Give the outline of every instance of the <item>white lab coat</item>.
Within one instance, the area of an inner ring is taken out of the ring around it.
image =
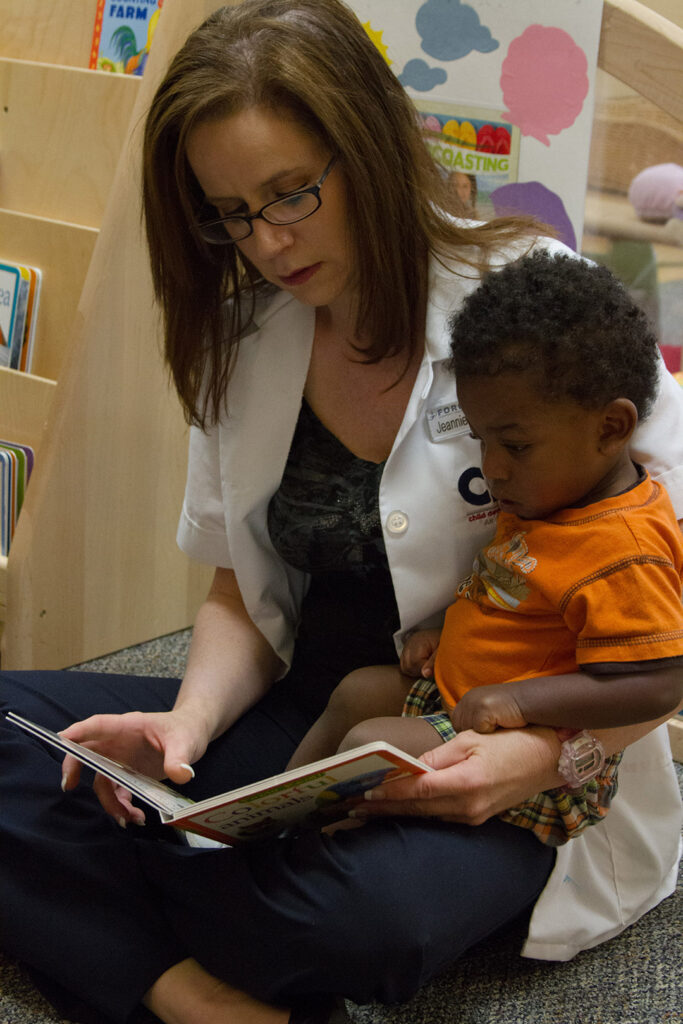
[[[242,339],[229,390],[227,413],[208,435],[192,428],[187,487],[178,533],[179,547],[200,562],[234,569],[248,613],[286,665],[290,662],[300,603],[307,584],[306,575],[285,565],[271,546],[267,528],[267,503],[279,485],[298,417],[314,333],[314,310],[278,291],[260,301],[253,328]],[[459,418],[454,378],[446,368],[449,351],[447,318],[477,285],[477,277],[458,278],[434,260],[431,265],[425,352],[402,423],[382,476],[379,499],[386,549],[400,616],[397,648],[404,630],[439,620],[440,613],[451,602],[457,582],[470,571],[473,555],[492,532],[494,511],[479,469],[479,447]],[[620,793],[605,821],[559,849],[556,866],[536,906],[524,954],[537,958],[563,960],[618,933],[673,890],[678,859],[681,805],[665,732],[661,728],[629,748],[620,767]],[[665,374],[656,408],[634,437],[633,455],[667,486],[678,516],[683,518],[683,391]],[[545,243],[551,250],[566,251],[559,243]]]

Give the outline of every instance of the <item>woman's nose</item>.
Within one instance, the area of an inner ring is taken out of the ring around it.
[[[294,240],[290,225],[274,225],[261,218],[252,223],[253,232],[250,240],[258,259],[271,259],[290,246]]]

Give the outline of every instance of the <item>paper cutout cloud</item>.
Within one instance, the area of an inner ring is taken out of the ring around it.
[[[478,14],[472,7],[458,0],[428,0],[418,10],[416,17],[416,27],[422,39],[422,49],[433,58],[445,61],[455,60],[466,56],[473,50],[484,53],[491,52],[499,47],[499,42],[493,38],[489,30],[481,24]]]
[[[548,135],[558,134],[573,124],[581,110],[589,87],[586,55],[567,32],[559,28],[531,25],[511,43],[502,65],[500,83],[507,109],[504,116],[520,127],[522,134],[531,136],[550,146]]]
[[[398,79],[403,86],[409,86],[419,91],[427,91],[445,82],[448,76],[444,69],[430,67],[424,60],[416,58],[408,61]]]
[[[521,183],[508,183],[492,191],[490,198],[493,205],[496,216],[503,216],[517,214],[528,214],[534,216],[542,222],[556,229],[558,238],[575,251],[577,246],[575,232],[561,197],[538,181]]]

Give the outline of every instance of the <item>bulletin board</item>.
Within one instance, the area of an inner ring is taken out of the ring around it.
[[[530,213],[554,227],[559,238],[574,249],[580,250],[603,0],[405,0],[351,0],[366,31],[419,109],[427,144],[444,175],[467,188],[466,177],[475,184],[476,214],[483,219],[512,212]]]

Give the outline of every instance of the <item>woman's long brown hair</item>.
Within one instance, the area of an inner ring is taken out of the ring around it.
[[[189,131],[201,122],[224,118],[256,105],[281,113],[309,133],[336,158],[346,184],[349,229],[355,251],[355,280],[358,290],[357,335],[370,340],[359,355],[370,362],[404,351],[407,361],[423,337],[429,254],[461,261],[464,272],[482,272],[492,251],[535,231],[531,219],[509,218],[478,226],[460,225],[447,215],[458,211],[424,144],[415,108],[354,14],[341,0],[246,0],[241,5],[219,9],[190,36],[173,61],[154,98],[146,120],[143,156],[143,207],[155,292],[163,313],[166,358],[188,421],[204,428],[216,420],[227,397],[229,379],[241,332],[249,321],[262,277],[234,246],[208,247],[192,228],[203,195],[184,154]]]

